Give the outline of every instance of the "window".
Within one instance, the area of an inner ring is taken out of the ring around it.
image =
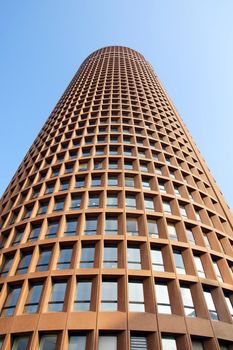
[[[135,218],[127,217],[126,220],[126,224],[127,234],[130,235],[134,236],[138,235],[138,222],[137,218]]]
[[[92,286],[92,282],[88,280],[80,280],[78,281],[77,281],[75,297],[73,309],[75,311],[89,311],[90,309],[91,292]]]
[[[126,194],[125,200],[125,204],[127,208],[131,208],[136,209],[136,196],[132,195]]]
[[[131,161],[126,161],[125,159],[124,165],[124,169],[127,170],[133,170],[133,162]]]
[[[118,233],[118,218],[116,217],[106,217],[105,224],[105,234],[108,235],[114,235]]]
[[[218,265],[217,261],[213,261],[213,265],[217,278],[220,282],[223,282],[223,279],[219,268]]]
[[[92,180],[91,186],[93,187],[97,187],[101,186],[101,177],[99,176],[94,176],[93,175]]]
[[[109,160],[109,163],[108,168],[111,169],[118,169],[118,163],[117,159],[115,160]]]
[[[148,219],[147,222],[149,236],[153,237],[154,238],[158,238],[158,228],[156,220]]]
[[[204,350],[203,343],[200,341],[196,340],[192,340],[192,350]]]
[[[78,172],[79,170],[79,172],[86,171],[88,168],[88,162],[83,162],[85,163],[80,163],[79,166]]]
[[[40,350],[56,350],[57,339],[57,335],[55,334],[45,334],[47,335],[42,335],[40,341]]]
[[[109,176],[108,179],[108,185],[109,187],[114,186],[118,186],[118,177],[116,176]]]
[[[136,350],[140,349],[142,350],[146,350],[148,349],[147,338],[144,336],[135,336],[131,335],[130,340],[130,350]]]
[[[161,249],[157,248],[152,248],[151,251],[151,255],[152,267],[154,271],[165,271],[164,267],[163,258],[162,254]]]
[[[187,214],[186,209],[184,205],[180,205],[179,209],[180,207],[180,213],[182,217],[187,218]]]
[[[51,296],[48,305],[48,311],[53,312],[59,312],[63,311],[63,307],[66,289],[67,284],[66,281],[58,281],[53,283]]]
[[[64,232],[64,236],[72,236],[76,234],[77,224],[77,219],[67,219],[66,223],[66,227]]]
[[[55,199],[54,209],[52,210],[57,211],[62,211],[64,207],[64,199],[62,198],[63,199],[59,198],[61,199]]]
[[[69,186],[69,180],[65,180],[61,181],[60,187],[60,191],[63,191],[68,190]]]
[[[5,258],[3,264],[1,268],[0,275],[0,277],[4,277],[7,276],[9,271],[10,271],[14,257],[15,256],[5,256]]]
[[[53,193],[54,189],[54,184],[52,183],[48,184],[47,185],[45,194],[49,194]],[[58,175],[53,175],[56,176]]]
[[[75,188],[81,188],[85,187],[85,178],[76,178],[76,181]]]
[[[1,312],[1,316],[12,316],[14,312],[15,308],[17,304],[18,298],[21,290],[21,286],[11,286],[13,287],[9,287],[7,296],[3,307]]]
[[[233,302],[232,298],[229,297],[231,296],[226,294],[224,295],[227,306],[233,320]]]
[[[45,250],[41,250],[40,256],[36,267],[36,271],[46,271],[48,268],[50,260],[51,254],[52,253],[50,249],[43,249]]]
[[[144,312],[145,310],[144,301],[144,297],[143,282],[139,281],[129,281],[128,288],[129,298],[128,296],[129,302],[129,311],[135,311]]]
[[[107,201],[106,206],[109,207],[114,207],[114,208],[118,207],[118,195],[116,194],[108,194],[107,197]]]
[[[94,245],[85,245],[87,246],[83,246],[82,249],[80,263],[80,268],[92,268],[94,267],[94,263],[95,247]]]
[[[168,336],[162,335],[162,350],[177,350],[176,341],[174,337],[170,336]]]
[[[144,198],[144,205],[146,210],[154,211],[154,203],[153,198],[146,196]]]
[[[94,170],[102,169],[103,167],[103,162],[101,161],[94,161]]]
[[[210,316],[211,319],[214,320],[218,320],[218,316],[215,306],[212,296],[211,291],[206,290],[205,292],[204,290],[204,295],[206,303]]]
[[[195,309],[191,292],[189,287],[185,286],[182,286],[180,287],[183,303],[185,315],[191,317],[195,317],[196,315]]]
[[[95,207],[99,207],[99,200],[100,202],[99,197],[99,195],[95,194],[89,194],[89,202],[88,207],[91,208]]]
[[[192,229],[190,228],[186,228],[186,232],[187,238],[190,244],[195,244],[195,240]]]
[[[16,274],[22,274],[26,273],[30,263],[32,254],[30,253],[32,252],[24,252],[26,253],[22,253],[21,256],[20,261],[18,267],[16,271]]]
[[[176,272],[179,274],[184,274],[186,273],[185,268],[184,262],[183,259],[182,252],[178,250],[174,250],[173,253],[176,269]]]
[[[39,207],[37,215],[42,215],[46,213],[48,208],[48,202],[41,202],[40,205],[40,207]]]
[[[174,192],[176,196],[181,197],[180,191],[180,187],[178,185],[174,185]]]
[[[99,339],[98,350],[107,350],[105,349],[112,350],[117,350],[117,336],[111,335],[102,335],[98,337],[100,338]]]
[[[200,212],[197,210],[195,210],[196,220],[200,222],[203,221],[201,219]]]
[[[31,228],[30,235],[29,233],[28,241],[34,241],[38,239],[41,229],[41,225],[32,225]]]
[[[35,313],[38,311],[39,301],[40,303],[41,294],[43,287],[43,283],[36,283],[30,285],[29,291],[26,302],[24,308],[24,313]]]
[[[143,189],[150,190],[151,188],[150,184],[150,180],[148,178],[142,177],[142,185]]]
[[[106,245],[108,246],[104,246],[104,253],[103,264],[103,268],[117,268],[118,266],[118,255],[117,246],[111,245]]]
[[[12,246],[18,245],[20,243],[24,233],[24,228],[20,228],[22,229],[16,229],[15,235],[12,243]]]
[[[205,274],[202,262],[200,256],[194,256],[194,259],[197,271],[199,277],[204,278],[206,277]]]
[[[210,242],[207,234],[205,233],[203,233],[203,237],[205,245],[207,248],[211,248]]]
[[[170,207],[170,202],[166,201],[163,201],[163,208],[164,212],[168,213],[172,213],[171,206]]]
[[[107,281],[102,281],[102,291],[101,310],[104,311],[116,311],[118,308],[117,302],[118,289],[118,285],[117,281],[110,280]]]
[[[170,314],[171,314],[171,308],[169,295],[167,283],[163,283],[157,282],[155,285],[156,294],[158,311],[159,313]]]
[[[75,210],[80,208],[81,206],[82,196],[80,195],[74,195],[76,196],[72,196],[70,209],[71,209]]]
[[[129,176],[126,176],[125,179],[125,186],[128,187],[134,187],[134,178]]]
[[[85,231],[85,235],[96,235],[97,233],[97,229],[98,219],[94,217],[86,217],[86,222]]]
[[[46,233],[45,238],[52,238],[56,237],[58,231],[59,223],[58,221],[49,221],[48,224],[47,232]]]
[[[24,336],[20,336],[14,337],[13,341],[12,350],[26,350],[28,349],[29,341],[30,337],[26,335]]]
[[[30,218],[32,211],[33,207],[29,206],[25,206],[25,209],[24,214],[22,219],[25,219]]]
[[[86,336],[84,335],[76,334],[73,334],[69,335],[69,346],[68,350],[86,350]]]
[[[131,246],[129,245],[127,249],[128,267],[128,269],[141,269],[141,260],[140,247]]]
[[[169,237],[170,240],[178,240],[176,229],[175,225],[171,223],[168,223],[167,226]]]
[[[166,189],[165,184],[164,182],[159,182],[159,189],[161,193],[166,193]]]
[[[59,258],[57,264],[57,270],[68,269],[70,268],[72,255],[72,251],[73,251],[72,247],[63,247],[60,249],[60,253]]]

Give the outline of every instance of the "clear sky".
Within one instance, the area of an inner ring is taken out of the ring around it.
[[[141,52],[153,66],[191,133],[229,204],[233,208],[233,189],[232,182],[233,164],[232,160],[233,140],[232,134],[233,120],[232,108],[233,94],[233,0],[87,0],[44,0],[34,1],[30,0],[12,1],[0,1],[0,119],[0,195],[1,195],[47,118],[84,58],[93,51],[106,45],[121,45],[128,46]]]

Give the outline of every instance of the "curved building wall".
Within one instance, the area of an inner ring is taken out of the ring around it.
[[[233,335],[233,306],[232,246],[233,242],[231,213],[193,141],[149,64],[141,54],[128,48],[113,46],[94,51],[83,63],[43,127],[6,190],[0,202],[1,233],[0,320],[0,350],[49,349],[80,350],[159,349],[167,350],[202,349],[207,350],[232,349]]]

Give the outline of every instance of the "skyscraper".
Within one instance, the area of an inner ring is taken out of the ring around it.
[[[126,47],[112,46],[95,51],[83,63],[40,132],[6,190],[0,202],[1,233],[0,318],[0,350],[58,350],[117,350],[121,349],[206,350],[232,349],[233,337],[233,258],[232,249],[233,241],[231,213],[189,133],[149,64],[140,53]]]

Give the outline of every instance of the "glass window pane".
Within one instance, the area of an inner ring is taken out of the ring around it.
[[[37,264],[36,271],[46,271],[48,268],[50,260],[51,254],[52,253],[51,250],[47,249],[49,250],[45,250],[41,251],[38,263]]]
[[[21,287],[10,287],[8,293],[8,294],[3,307],[2,309],[1,316],[12,316],[14,312],[15,308],[17,304],[18,299],[21,289]]]
[[[127,233],[128,234],[133,236],[138,235],[138,222],[137,218],[133,218],[127,217],[126,221],[126,225]]]
[[[157,222],[154,220],[152,220],[148,219],[147,222],[148,228],[148,232],[151,237],[157,238],[158,236],[158,229]]]
[[[138,349],[142,350],[146,350],[148,349],[147,338],[148,337],[142,336],[131,336],[130,339],[130,350],[138,350]]]
[[[95,246],[83,246],[82,249],[80,263],[80,268],[90,268],[94,267],[94,260],[95,250]]]
[[[87,280],[83,281],[81,281],[81,280],[77,282],[75,299],[74,302],[74,311],[88,311],[90,310],[91,290],[92,286],[92,282]]]
[[[154,249],[156,248],[152,249],[151,250],[151,254],[152,266],[154,271],[165,271],[164,266],[162,253],[160,249]]]
[[[59,270],[71,268],[70,267],[72,255],[73,250],[72,247],[63,247],[62,249],[61,247],[59,258],[57,263],[57,267],[55,267]]]
[[[118,257],[117,246],[105,246],[104,249],[104,253],[103,268],[117,268],[118,266]]]
[[[25,302],[24,313],[35,313],[38,311],[38,307],[40,300],[43,284],[41,283],[42,284],[37,284],[31,285],[29,291],[26,303]]]
[[[118,230],[118,219],[113,217],[107,217],[105,221],[105,234],[112,235],[113,235],[117,234]]]
[[[174,250],[173,253],[176,269],[177,273],[181,274],[185,274],[186,273],[182,254],[180,251]]]
[[[102,296],[101,307],[102,311],[116,311],[118,307],[117,303],[118,295],[118,285],[117,281],[103,281],[102,284]]]
[[[28,346],[29,342],[29,336],[18,336],[20,337],[16,337],[13,342],[12,350],[26,350]]]
[[[139,311],[143,312],[145,311],[144,302],[144,297],[143,282],[135,282],[131,281],[128,285],[129,301],[129,310],[132,311]]]
[[[177,350],[176,341],[174,337],[164,336],[162,336],[162,349],[165,350]]]
[[[191,317],[195,317],[196,315],[196,314],[193,301],[191,292],[189,287],[180,287],[183,303],[184,307],[185,315]]]
[[[158,311],[160,313],[171,314],[171,310],[169,294],[167,285],[162,283],[156,283],[155,286],[156,291],[156,295]]]
[[[96,230],[97,232],[97,222],[98,224],[97,218],[87,217],[86,220],[85,234],[88,235],[95,235],[97,234]]]
[[[140,248],[138,247],[131,247],[129,246],[127,250],[128,266],[129,269],[141,269],[141,259]]]
[[[60,312],[63,310],[63,306],[65,295],[67,283],[65,282],[55,282],[53,285],[52,290],[51,297],[49,302],[48,311],[53,312]]]
[[[69,338],[69,350],[86,350],[86,336],[82,335],[70,335]]]
[[[117,350],[117,336],[99,336],[99,343],[98,350]]]
[[[55,335],[44,335],[41,337],[40,346],[40,350],[56,350],[57,336],[57,335],[53,334]]]

